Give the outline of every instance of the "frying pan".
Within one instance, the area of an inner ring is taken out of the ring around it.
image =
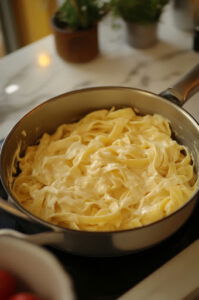
[[[83,89],[70,92],[60,95],[41,104],[25,115],[13,128],[8,135],[3,144],[1,152],[0,164],[1,178],[3,185],[9,196],[9,201],[0,200],[0,207],[9,212],[33,222],[42,224],[50,231],[32,235],[25,235],[18,232],[5,229],[0,231],[0,235],[10,235],[21,238],[40,244],[51,244],[68,252],[86,256],[114,256],[123,255],[144,249],[152,246],[162,241],[170,236],[180,228],[190,216],[196,204],[199,191],[198,187],[191,199],[184,205],[175,212],[161,220],[155,222],[138,228],[120,231],[102,232],[97,232],[79,231],[65,228],[51,224],[33,215],[24,208],[21,205],[14,196],[10,186],[9,177],[12,171],[12,166],[15,152],[19,144],[21,145],[21,154],[23,154],[27,146],[34,144],[44,132],[52,133],[60,125],[67,122],[71,122],[80,118],[88,112],[103,108],[110,108],[114,106],[118,108],[130,106],[136,108],[143,114],[149,114],[158,113],[170,120],[172,129],[179,143],[183,144],[187,146],[192,155],[196,173],[199,177],[199,126],[192,116],[181,107],[190,96],[198,90],[199,86],[199,63],[177,83],[163,92],[159,95],[143,90],[127,87],[99,87]]]

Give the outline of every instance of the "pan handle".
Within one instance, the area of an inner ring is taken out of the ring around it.
[[[161,96],[175,103],[180,106],[181,106],[194,94],[198,91],[199,91],[199,64],[198,64],[194,67],[187,73],[175,84],[159,94]]]
[[[10,229],[1,229],[0,232],[0,237],[4,236],[7,237],[11,237],[16,238],[29,242],[39,245],[44,245],[57,244],[62,243],[63,245],[64,239],[64,233],[62,232],[45,232],[33,234],[26,234]]]
[[[16,216],[30,221],[30,219],[27,215],[20,211],[9,203],[10,202],[3,200],[0,196],[0,208],[4,210],[9,213],[10,213]]]

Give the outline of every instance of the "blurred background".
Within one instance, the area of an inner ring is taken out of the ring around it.
[[[52,33],[51,22],[51,17],[64,0],[33,0],[35,1],[27,0],[0,0],[0,57],[10,53],[20,48],[38,40]],[[198,26],[199,22],[199,0],[170,0],[173,10],[173,16],[175,25],[182,30],[193,30],[193,23]]]
[[[61,0],[36,0],[32,1],[28,0],[0,0],[0,57],[1,57],[14,51],[21,47],[25,46],[46,36],[51,33],[51,26],[50,21],[51,17],[57,8],[63,1]]]

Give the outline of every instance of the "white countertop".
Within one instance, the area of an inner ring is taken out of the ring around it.
[[[114,28],[112,19],[108,17],[101,22],[99,33],[101,53],[95,60],[85,64],[71,64],[64,61],[57,56],[54,46],[53,36],[49,36],[0,59],[0,140],[6,136],[13,125],[28,111],[40,103],[52,97],[70,90],[93,86],[108,85],[114,85],[127,86],[144,89],[158,93],[167,88],[176,81],[187,71],[199,61],[199,53],[192,51],[192,33],[179,30],[175,27],[170,7],[168,6],[165,11],[159,24],[159,43],[152,48],[144,50],[135,49],[127,45],[125,38],[125,32],[123,23],[119,22],[119,28]],[[190,101],[185,104],[185,108],[194,116],[199,120],[199,105],[196,101],[199,96],[197,93]]]
[[[131,299],[140,300],[182,300],[195,300],[199,299],[199,263],[198,259],[199,245],[199,240],[197,240],[169,261],[139,283],[133,288],[128,291],[117,300],[133,300]]]

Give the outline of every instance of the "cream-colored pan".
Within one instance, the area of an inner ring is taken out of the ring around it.
[[[20,141],[22,146],[21,151],[23,153],[27,146],[35,143],[44,132],[53,132],[60,124],[81,118],[85,114],[100,108],[123,107],[131,106],[138,108],[141,113],[146,114],[158,113],[169,119],[171,123],[172,129],[178,141],[188,147],[193,157],[196,173],[199,177],[199,126],[192,116],[181,107],[199,87],[199,64],[176,84],[159,95],[143,90],[125,87],[100,87],[84,89],[71,92],[60,95],[41,104],[25,115],[13,128],[3,143],[0,162],[1,178],[3,185],[9,196],[9,202],[1,200],[0,207],[14,214],[25,218],[32,222],[43,224],[49,231],[49,232],[26,236],[16,232],[4,230],[0,231],[0,235],[15,235],[41,244],[43,243],[52,244],[69,252],[89,256],[111,256],[122,255],[141,250],[154,245],[162,241],[174,233],[184,224],[191,214],[195,206],[199,194],[197,189],[193,196],[185,205],[169,216],[157,222],[138,228],[129,230],[109,232],[94,232],[80,231],[63,228],[46,222],[33,215],[22,207],[17,201],[13,195],[9,183],[9,175],[11,172],[13,158]],[[26,135],[22,135],[25,130]]]

